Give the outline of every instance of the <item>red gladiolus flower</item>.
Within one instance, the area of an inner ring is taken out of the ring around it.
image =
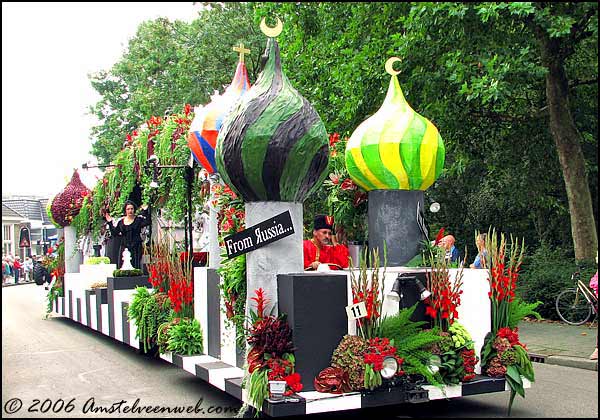
[[[437,311],[431,306],[427,306],[426,309],[426,315],[430,316],[430,317],[435,319],[437,316]]]
[[[186,116],[187,117],[191,110],[191,105],[189,104],[185,104],[184,111],[184,112]]]

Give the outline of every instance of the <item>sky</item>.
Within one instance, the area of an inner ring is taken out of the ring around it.
[[[97,123],[94,117],[87,115],[89,106],[95,104],[100,98],[89,82],[88,74],[110,69],[124,53],[130,39],[134,37],[140,23],[162,17],[190,22],[196,17],[200,6],[191,2],[172,3],[158,2],[131,3],[127,2],[91,3],[22,3],[2,2],[2,195],[32,195],[49,198],[62,190],[71,178],[74,170],[78,168],[82,181],[91,189],[101,174],[99,169],[80,169],[84,162],[96,163],[96,158],[90,155],[92,141],[90,128]]]

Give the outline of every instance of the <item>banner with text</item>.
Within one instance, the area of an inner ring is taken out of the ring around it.
[[[287,211],[237,233],[224,238],[225,245],[228,258],[232,258],[249,252],[293,234],[294,230],[293,225],[289,211]]]

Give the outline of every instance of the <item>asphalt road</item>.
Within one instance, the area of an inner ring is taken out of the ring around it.
[[[66,318],[55,317],[45,320],[45,292],[42,287],[30,284],[2,288],[2,417],[46,417],[233,417],[240,406],[239,401],[182,370],[161,360],[147,358],[129,347]],[[535,363],[536,381],[531,389],[526,389],[526,399],[516,398],[513,407],[512,417],[558,418],[598,418],[598,379],[596,371]],[[340,412],[310,417],[345,418],[381,417],[410,418],[506,417],[509,392],[504,392],[365,411]],[[182,413],[147,413],[141,410],[155,407],[188,410]],[[120,407],[120,412],[102,412],[112,407]]]

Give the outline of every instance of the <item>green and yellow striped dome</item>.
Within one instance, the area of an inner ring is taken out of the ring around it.
[[[414,111],[406,101],[396,75],[392,75],[384,103],[378,111],[358,126],[348,141],[345,154],[345,161],[349,174],[353,181],[367,191],[374,190],[424,190],[431,186],[442,172],[445,158],[445,149],[443,141],[437,129],[431,122]]]

